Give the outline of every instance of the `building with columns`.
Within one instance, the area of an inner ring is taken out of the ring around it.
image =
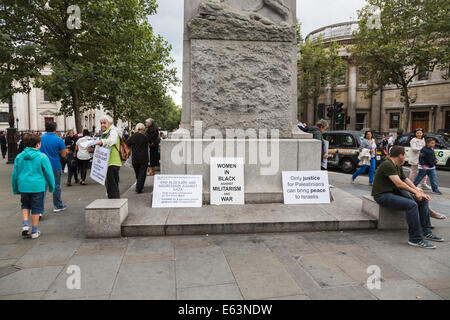
[[[352,63],[346,47],[351,46],[353,42],[353,33],[358,27],[358,22],[347,22],[324,27],[312,32],[307,36],[311,40],[316,40],[321,36],[324,44],[335,41],[343,46],[339,54],[348,62],[348,69],[346,75],[340,79],[336,87],[321,88],[321,93],[317,102],[310,101],[302,116],[310,124],[318,120],[318,104],[332,105],[335,100],[344,103],[344,109],[351,118],[351,122],[345,129],[350,130],[362,130],[368,128],[373,130],[386,132],[391,131],[395,132],[399,128],[404,112],[404,106],[401,100],[400,90],[394,86],[386,86],[370,99],[365,98],[367,91],[367,76],[363,66],[358,67]],[[425,71],[419,75],[411,86],[411,92],[413,96],[417,96],[417,100],[411,104],[410,119],[408,126],[408,132],[421,127],[427,132],[435,132],[440,129],[450,129],[450,80],[443,80],[443,72],[449,76],[450,70],[445,71],[435,70],[431,72]]]
[[[62,116],[58,116],[57,114],[61,107],[61,102],[50,102],[46,96],[44,90],[33,87],[29,94],[15,94],[13,97],[13,103],[16,128],[20,131],[32,131],[45,132],[45,122],[56,122],[58,127],[58,131],[66,132],[72,128],[76,133],[75,121],[73,116],[68,117]],[[90,132],[99,130],[100,126],[99,119],[106,113],[102,110],[96,110],[86,111],[82,116],[81,121],[83,130],[87,128]],[[9,127],[8,120],[9,108],[8,104],[4,104],[0,103],[0,130],[5,130]],[[41,73],[51,73],[51,68],[47,67]],[[121,122],[118,127],[121,128]]]

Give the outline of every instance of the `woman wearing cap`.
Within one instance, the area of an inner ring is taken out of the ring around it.
[[[137,182],[136,183],[136,192],[142,194],[145,183],[148,165],[149,159],[148,151],[149,145],[149,140],[147,135],[145,132],[145,125],[141,123],[136,125],[135,133],[126,141],[127,145],[131,148],[132,154],[132,165],[135,172]]]

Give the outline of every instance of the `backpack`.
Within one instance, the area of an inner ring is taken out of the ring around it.
[[[114,147],[118,150],[120,157],[122,161],[127,161],[131,154],[131,151],[128,146],[123,139],[119,136],[120,142],[119,150],[115,144]]]
[[[119,134],[120,146],[119,144],[119,149],[118,149],[116,144],[115,143],[114,146],[119,153],[119,155],[122,161],[127,161],[131,154],[131,151],[128,146],[123,139],[122,139]],[[108,135],[109,137],[109,134]]]

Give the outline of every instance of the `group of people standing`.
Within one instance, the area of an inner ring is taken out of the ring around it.
[[[12,177],[12,185],[13,193],[21,196],[22,228],[22,233],[24,237],[38,238],[41,234],[38,228],[39,220],[43,218],[47,188],[53,195],[54,213],[67,210],[67,206],[63,203],[61,193],[61,178],[66,164],[68,168],[68,175],[67,186],[71,186],[72,178],[82,185],[86,185],[87,171],[94,152],[94,146],[88,147],[84,142],[91,138],[90,132],[85,130],[82,137],[77,137],[71,129],[64,139],[56,132],[57,126],[55,122],[49,122],[45,124],[46,133],[42,135],[30,133],[24,134],[21,140],[22,150],[15,159]],[[136,192],[142,193],[147,175],[155,175],[155,167],[159,166],[159,151],[160,135],[153,119],[146,119],[146,126],[138,123],[135,133],[127,139],[126,143],[132,149],[132,164],[137,178]],[[110,149],[110,154],[105,185],[109,200],[120,198],[119,181],[119,173],[123,160],[120,153],[123,134],[113,123],[113,119],[107,115],[100,118],[101,130],[100,137],[96,145]],[[31,214],[31,229],[29,220]],[[80,172],[80,179],[77,178]]]
[[[67,157],[61,159],[63,170],[67,164],[68,173],[68,177],[67,184],[68,187],[72,186],[72,176],[74,179],[76,184],[86,185],[86,177],[90,162],[93,156],[94,151],[94,147],[84,147],[82,143],[91,138],[91,133],[86,129],[84,129],[82,138],[75,135],[73,130],[69,130],[69,131],[64,141],[67,149]],[[78,172],[80,175],[80,179],[78,179]]]

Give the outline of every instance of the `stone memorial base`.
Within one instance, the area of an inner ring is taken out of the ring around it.
[[[404,211],[399,211],[383,207],[382,207],[376,202],[372,196],[364,196],[363,199],[362,210],[363,212],[372,216],[378,220],[377,228],[383,230],[392,230],[403,229],[403,230],[408,228]]]
[[[320,170],[321,144],[318,140],[308,139],[276,139],[272,140],[254,139],[189,139],[166,139],[161,144],[161,174],[203,175],[203,199],[205,204],[209,204],[210,194],[210,166],[209,162],[211,157],[236,157],[245,159],[244,171],[245,191],[245,204],[274,203],[283,203],[282,171],[309,171]]]
[[[151,197],[146,191],[151,191],[152,182],[149,178],[145,194],[136,194],[132,188],[123,196],[129,198],[129,216],[122,225],[122,237],[131,237],[190,235],[249,233],[305,232],[313,232],[366,229],[376,229],[377,222],[375,218],[361,211],[362,201],[361,199],[339,189],[332,189],[334,201],[330,204],[316,205],[285,205],[281,203],[263,204],[250,204],[230,206],[216,206],[206,205],[201,208],[172,208],[158,209],[152,208]]]
[[[97,199],[85,208],[85,238],[116,238],[121,236],[121,224],[124,222],[128,215],[128,199]]]

